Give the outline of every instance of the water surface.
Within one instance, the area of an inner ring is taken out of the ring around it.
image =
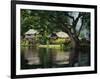
[[[82,66],[89,66],[90,64],[90,54],[88,49],[86,50],[80,50],[75,52],[74,49],[65,49],[67,50],[62,49],[48,48],[43,48],[27,47],[22,47],[21,50],[21,69],[29,69],[44,68],[54,68],[69,67],[74,67],[79,66],[77,67]]]

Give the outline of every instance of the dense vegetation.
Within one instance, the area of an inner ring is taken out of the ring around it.
[[[90,38],[90,13],[86,12],[77,12],[73,11],[75,12],[61,11],[52,11],[38,10],[34,10],[22,9],[21,12],[21,36],[24,36],[24,33],[30,29],[35,29],[44,37],[42,38],[47,40],[48,38],[47,36],[52,33],[54,32],[61,31],[65,32],[70,36],[72,43],[73,47],[76,47],[76,45],[79,46],[80,44],[80,39],[78,38],[85,38],[83,39]],[[86,32],[89,34],[84,33]]]

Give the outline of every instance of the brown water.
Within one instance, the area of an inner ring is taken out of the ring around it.
[[[63,49],[59,49],[51,48],[53,49],[49,48],[43,48],[27,47],[22,47],[21,50],[21,69],[28,69],[43,68],[53,68],[68,67],[83,66],[89,66],[90,64],[90,55],[89,50],[82,50],[75,52],[72,51],[75,49],[69,49],[65,50]]]

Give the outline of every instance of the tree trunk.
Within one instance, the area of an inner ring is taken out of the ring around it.
[[[63,31],[67,33],[68,33],[69,36],[71,40],[72,44],[72,49],[70,55],[69,59],[70,58],[69,60],[70,66],[78,66],[79,65],[78,60],[79,60],[78,57],[79,59],[78,55],[79,57],[79,52],[80,42],[76,34],[75,36],[75,33],[71,33],[70,29],[69,29],[64,26],[64,27]]]
[[[73,45],[71,50],[69,62],[70,62],[70,66],[79,66],[79,58],[78,60],[79,56],[79,51],[80,43],[78,38],[76,37],[74,37],[70,36],[72,42],[72,46]]]

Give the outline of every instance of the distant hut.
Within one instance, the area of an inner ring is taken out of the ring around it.
[[[69,35],[67,33],[60,31],[61,32],[57,32],[56,34],[58,37],[58,38],[62,39],[61,42],[65,43],[63,42],[69,43],[71,41]]]
[[[29,29],[25,34],[25,38],[29,41],[29,44],[35,45],[36,44],[35,37],[37,33],[37,31],[33,29]]]
[[[70,38],[68,34],[64,32],[60,31],[61,32],[53,33],[50,35],[51,40],[50,38],[50,43],[56,44],[68,42],[70,41]]]
[[[53,34],[49,35],[49,38],[53,39],[57,39],[59,37],[55,34],[57,33],[51,33]]]
[[[67,33],[60,31],[61,32],[57,32],[56,35],[60,38],[69,38],[69,35]]]
[[[31,38],[35,37],[36,33],[37,33],[37,31],[33,29],[29,29],[25,34],[25,38]]]

